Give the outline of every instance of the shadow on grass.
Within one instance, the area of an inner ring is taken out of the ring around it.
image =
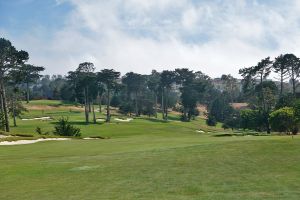
[[[87,123],[84,121],[69,121],[68,124],[76,126],[76,125],[79,126],[93,125],[102,125],[106,123],[104,122],[98,122],[95,124],[93,122]],[[59,123],[56,121],[52,121],[54,122],[50,122],[50,124],[56,125]]]
[[[153,118],[141,117],[137,119],[139,119],[146,120],[144,121],[157,122],[164,123],[168,123],[170,122],[165,120]]]

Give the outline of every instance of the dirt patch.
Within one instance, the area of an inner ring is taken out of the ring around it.
[[[249,108],[248,105],[249,107],[248,103],[232,103],[231,105],[234,109],[239,110],[241,110]]]

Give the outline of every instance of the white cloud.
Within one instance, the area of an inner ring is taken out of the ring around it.
[[[111,67],[123,73],[130,71],[142,73],[148,73],[154,68],[160,70],[168,68],[172,69],[176,67],[189,67],[195,70],[200,70],[212,76],[219,76],[223,73],[237,75],[239,68],[253,65],[263,58],[269,56],[274,57],[281,53],[291,52],[300,55],[299,47],[300,43],[299,16],[299,1],[295,0],[287,4],[280,4],[267,5],[251,0],[201,1],[183,0],[117,0],[113,1],[97,0],[56,0],[58,6],[64,2],[70,2],[74,8],[65,20],[65,25],[62,29],[58,30],[47,40],[42,37],[36,37],[38,34],[29,30],[28,35],[14,40],[24,49],[27,49],[31,54],[31,61],[36,64],[45,65],[48,73],[65,73],[69,70],[74,69],[82,61],[93,61],[98,69]]]

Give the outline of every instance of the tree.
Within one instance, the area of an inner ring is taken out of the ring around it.
[[[161,102],[162,112],[163,119],[168,120],[168,104],[169,104],[168,100],[168,96],[171,89],[172,84],[175,82],[175,77],[176,77],[174,72],[172,71],[165,70],[161,73],[160,78],[161,98],[162,98]]]
[[[262,126],[263,116],[262,116],[260,111],[258,110],[245,109],[240,111],[240,127],[244,129],[244,130],[247,129],[251,130],[262,131]]]
[[[136,116],[139,116],[138,104],[139,98],[139,93],[144,86],[146,79],[145,81],[145,77],[140,74],[132,73],[134,72],[128,72],[130,73],[126,73],[124,77],[122,79],[122,83],[125,84],[128,92],[128,95],[129,97],[131,93],[134,93],[135,97],[134,102],[135,100],[135,112]]]
[[[280,98],[283,95],[284,83],[285,80],[288,79],[288,74],[289,68],[288,63],[289,57],[286,53],[286,55],[281,55],[275,58],[275,62],[273,64],[273,68],[274,72],[278,74],[279,75],[280,85]]]
[[[94,64],[89,62],[85,62],[80,64],[76,70],[78,80],[77,85],[80,87],[82,87],[84,96],[85,115],[85,119],[86,123],[89,123],[89,112],[91,112],[91,102],[89,89],[94,86],[95,76],[95,74],[93,73],[95,69]]]
[[[5,129],[5,131],[9,132],[10,131],[9,120],[7,104],[6,92],[6,88],[5,81],[10,71],[18,67],[28,60],[28,53],[24,51],[17,51],[15,47],[13,46],[12,45],[10,41],[3,38],[0,38],[0,88],[0,95],[2,106],[0,106],[1,109],[0,112],[4,113]]]
[[[267,132],[270,133],[269,119],[268,121],[270,110],[270,106],[267,104],[271,102],[269,100],[266,96],[270,97],[272,93],[268,87],[264,88],[265,84],[263,83],[270,74],[271,72],[272,62],[269,57],[267,57],[259,62],[256,66],[248,68],[245,68],[240,70],[240,74],[243,76],[246,83],[247,87],[251,86],[251,82],[253,83],[254,81],[254,85],[257,85],[257,79],[258,81],[258,86],[250,88],[252,89],[256,89],[254,90],[259,91],[258,96],[258,97],[260,101],[258,101],[259,105],[258,104],[259,108],[263,114],[264,118],[264,120]]]
[[[279,109],[285,107],[292,107],[295,102],[295,98],[293,94],[291,93],[285,93],[287,94],[283,94],[280,96],[279,97],[276,103],[275,108],[275,109]]]
[[[210,115],[208,115],[208,118],[206,120],[206,124],[209,126],[216,126],[217,124],[217,122],[214,116]]]
[[[224,119],[230,118],[233,113],[233,109],[229,103],[229,101],[227,97],[220,94],[218,96],[213,99],[209,106],[209,115],[214,116],[215,119],[219,122],[223,122],[226,120]]]
[[[225,84],[225,89],[228,93],[230,98],[230,103],[233,103],[236,98],[239,91],[239,89],[237,83],[237,79],[233,77],[233,76],[229,74],[230,75],[223,75],[222,74],[221,79]]]
[[[295,97],[296,93],[297,81],[298,81],[300,74],[300,65],[299,58],[298,58],[293,54],[286,54],[285,57],[285,62],[288,67],[288,71],[290,80],[291,80],[293,90],[293,94]]]
[[[120,72],[117,72],[112,69],[104,69],[97,73],[98,78],[105,86],[105,88],[107,96],[106,95],[107,101],[107,109],[106,118],[106,122],[110,122],[110,100],[111,92],[115,89],[116,89],[118,84],[117,81],[120,76]]]
[[[36,66],[28,64],[23,64],[19,69],[18,67],[18,71],[20,74],[21,79],[22,77],[22,82],[26,84],[26,102],[29,103],[30,93],[29,89],[30,83],[34,83],[35,82],[41,77],[40,72],[44,71],[45,69],[44,67]]]
[[[157,106],[159,90],[160,82],[160,75],[157,71],[153,70],[151,74],[151,75],[148,76],[147,83],[148,89],[153,93],[154,97],[154,109],[155,107],[154,114],[157,119]]]

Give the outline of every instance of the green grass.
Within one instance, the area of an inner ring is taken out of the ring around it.
[[[59,100],[33,100],[35,101],[30,101],[28,104],[29,105],[37,105],[52,106],[70,105],[72,105],[72,103],[67,102]],[[27,104],[26,102],[23,102],[26,106]]]
[[[236,137],[215,137],[211,135],[224,133],[219,128],[212,129],[205,126],[204,120],[198,119],[192,122],[184,123],[173,121],[167,123],[157,120],[144,118],[136,119],[129,123],[116,123],[91,125],[87,126],[82,123],[83,119],[83,113],[67,113],[71,121],[77,126],[81,127],[84,136],[108,136],[112,139],[98,140],[88,140],[56,141],[17,146],[0,146],[0,199],[106,199],[137,199],[141,200],[166,199],[176,200],[189,199],[299,199],[300,195],[299,187],[300,181],[300,137],[275,136],[261,137],[252,136]],[[24,133],[31,134],[37,125],[46,130],[51,130],[54,122],[28,121],[18,121],[19,127],[12,129],[16,133]],[[210,134],[206,133],[202,134],[195,132],[199,129],[203,130],[216,131]],[[37,116],[39,111],[31,111],[27,116]],[[59,117],[61,113],[53,113],[53,117]]]

